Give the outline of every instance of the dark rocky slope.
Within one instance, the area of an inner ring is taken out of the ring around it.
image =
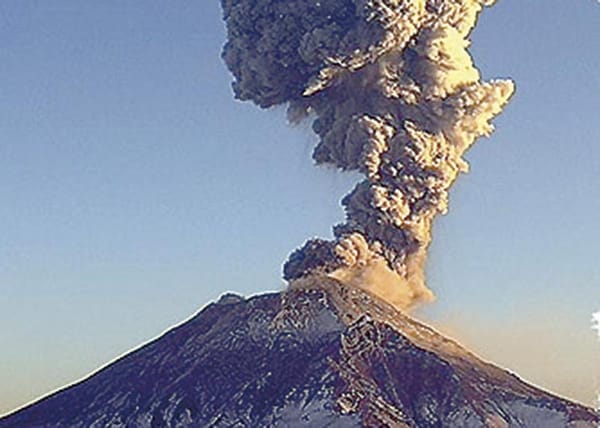
[[[329,278],[317,277],[296,282],[289,292],[263,295],[246,300],[238,296],[228,295],[208,306],[189,321],[171,330],[158,339],[127,355],[83,381],[58,392],[0,420],[0,427],[295,427],[509,427],[572,428],[597,427],[600,420],[593,410],[560,398],[529,385],[510,373],[481,360],[457,344],[366,293],[343,285]]]

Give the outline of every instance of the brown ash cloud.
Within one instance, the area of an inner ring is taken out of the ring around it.
[[[346,215],[345,223],[334,226],[334,240],[313,239],[291,254],[284,267],[284,278],[291,281],[313,274],[325,274],[369,290],[399,307],[407,308],[434,299],[425,282],[424,268],[434,217],[448,211],[448,191],[460,173],[469,171],[463,156],[478,138],[492,134],[491,120],[500,113],[514,92],[513,82],[505,80],[482,82],[468,51],[470,33],[482,8],[494,4],[490,0],[221,0],[228,37],[222,56],[235,78],[233,88],[237,99],[251,101],[263,108],[287,104],[290,121],[313,120],[313,129],[319,140],[313,154],[315,163],[332,165],[344,171],[358,171],[366,177],[342,200]]]

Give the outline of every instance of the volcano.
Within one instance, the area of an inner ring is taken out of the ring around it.
[[[174,328],[155,340],[121,358],[87,378],[1,419],[0,427],[395,427],[569,427],[573,428],[598,427],[600,416],[591,409],[558,397],[526,383],[507,371],[483,361],[461,346],[367,292],[324,276],[313,276],[296,281],[285,292],[260,295],[246,299],[230,293],[209,305],[188,321]]]

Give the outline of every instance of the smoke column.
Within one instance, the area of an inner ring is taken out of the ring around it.
[[[365,177],[342,201],[346,215],[345,223],[334,226],[334,240],[313,239],[291,254],[284,267],[284,279],[291,281],[313,274],[325,274],[370,290],[398,307],[407,308],[434,298],[424,282],[424,267],[434,216],[447,213],[449,189],[460,173],[468,172],[468,164],[461,156],[479,137],[490,135],[493,130],[490,121],[499,114],[514,92],[514,83],[505,80],[482,82],[468,51],[468,37],[483,7],[492,5],[495,0],[221,0],[228,37],[222,56],[235,78],[233,85],[236,98],[251,101],[264,108],[281,104],[288,105],[288,117],[293,123],[309,116],[319,140],[313,154],[314,162],[361,172]]]

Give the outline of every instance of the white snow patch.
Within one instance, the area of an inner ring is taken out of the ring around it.
[[[514,402],[507,406],[510,408],[512,414],[517,417],[523,426],[530,428],[563,428],[568,425],[568,421],[566,415],[558,411],[541,407],[529,405],[523,402]]]
[[[329,397],[316,397],[308,402],[303,400],[290,402],[289,400],[283,408],[275,426],[282,427],[298,426],[299,421],[305,426],[320,427],[360,427],[360,419],[354,415],[340,416],[334,411],[332,402]]]

